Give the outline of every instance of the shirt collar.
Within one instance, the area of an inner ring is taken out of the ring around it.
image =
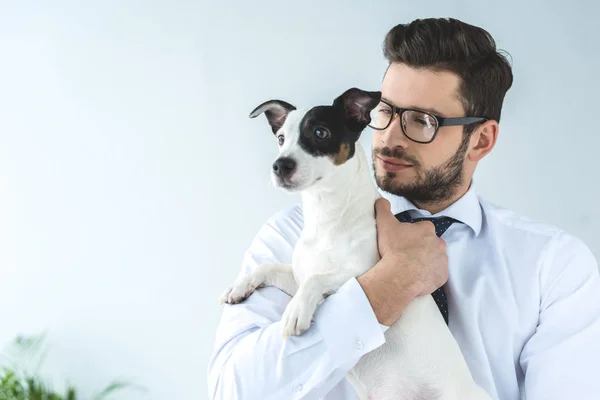
[[[447,216],[463,222],[473,230],[476,236],[480,234],[482,223],[482,211],[478,196],[474,188],[474,184],[472,182],[467,192],[459,199],[444,210],[433,215],[426,210],[420,209],[404,197],[391,194],[383,191],[379,189],[380,194],[390,202],[391,206],[391,212],[395,215],[404,211],[410,211],[411,217],[434,217]]]

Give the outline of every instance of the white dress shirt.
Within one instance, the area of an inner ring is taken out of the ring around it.
[[[458,342],[475,381],[495,399],[507,400],[524,399],[531,400],[600,399],[600,279],[597,262],[589,248],[579,239],[557,228],[528,219],[513,212],[490,204],[478,197],[472,184],[467,193],[447,209],[435,215],[452,217],[464,223],[455,223],[442,235],[448,244],[449,278],[446,287],[449,311],[449,327]],[[290,297],[274,287],[261,288],[241,304],[224,306],[208,371],[209,398],[224,400],[306,399],[353,400],[357,398],[345,375],[362,355],[383,344],[385,327],[379,324],[361,287],[354,278],[344,284],[337,293],[328,297],[317,309],[314,325],[301,336],[293,336],[284,342],[280,320]],[[298,204],[275,215],[264,224],[246,253],[241,273],[249,271],[260,263],[290,263],[293,249],[303,226],[302,205]],[[404,198],[382,193],[390,202],[393,214],[410,209],[411,216],[432,216],[426,211],[418,209]]]

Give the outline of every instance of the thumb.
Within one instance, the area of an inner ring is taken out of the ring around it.
[[[391,218],[395,219],[391,211],[391,204],[387,199],[383,198],[378,198],[375,203],[375,207],[376,219],[378,223],[382,221],[389,220]]]

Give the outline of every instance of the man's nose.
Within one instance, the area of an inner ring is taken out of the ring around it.
[[[392,120],[387,128],[383,131],[381,133],[380,139],[382,144],[386,147],[391,148],[398,147],[407,148],[409,144],[409,139],[405,135],[402,130],[401,124],[402,122],[397,114],[395,114]]]

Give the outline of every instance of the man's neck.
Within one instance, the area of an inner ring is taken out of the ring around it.
[[[442,201],[429,203],[425,203],[413,202],[414,205],[423,210],[427,211],[433,215],[445,210],[465,195],[471,186],[471,182],[467,185],[462,185],[459,189],[455,191],[451,197]]]

